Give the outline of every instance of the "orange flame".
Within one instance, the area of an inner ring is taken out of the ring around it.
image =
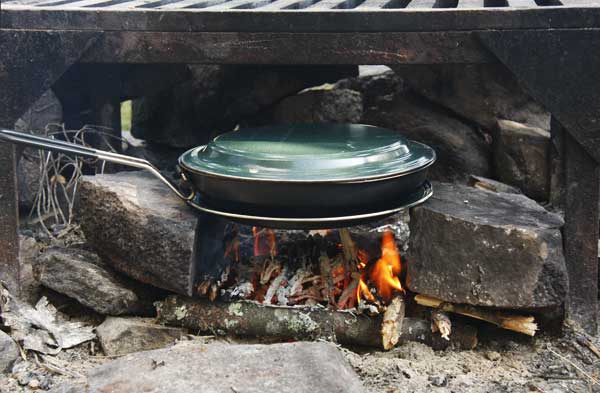
[[[253,227],[254,245],[254,256],[259,256],[266,255],[277,256],[277,248],[275,232],[272,229],[266,228]]]
[[[363,297],[370,301],[375,301],[375,297],[374,296],[370,291],[367,285],[363,279],[362,277],[361,277],[358,283],[357,288],[357,300],[359,305],[361,302],[362,297]]]
[[[399,276],[401,271],[401,262],[400,255],[396,246],[394,236],[390,230],[383,233],[382,246],[382,253],[381,257],[376,263],[371,273],[371,279],[375,285],[380,296],[387,300],[391,299],[393,289],[400,291],[404,291],[400,282]]]

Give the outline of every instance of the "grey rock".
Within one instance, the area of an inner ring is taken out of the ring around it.
[[[550,133],[542,129],[507,120],[498,120],[494,135],[494,161],[497,177],[504,182],[518,187],[528,196],[537,200],[548,200],[550,181]]]
[[[92,247],[113,268],[139,281],[181,294],[191,295],[193,283],[193,265],[195,232],[197,224],[197,217],[192,209],[183,202],[161,182],[148,173],[137,171],[106,175],[88,176],[82,177],[76,205],[75,216]]]
[[[496,361],[500,360],[501,356],[501,355],[499,352],[495,351],[488,351],[485,353],[485,357],[489,360],[492,361]]]
[[[460,185],[435,183],[433,197],[422,205],[412,210],[410,225],[410,256],[407,264],[408,286],[412,291],[436,297],[449,302],[517,309],[535,309],[560,306],[564,301],[568,286],[561,234],[562,218],[545,210],[534,201],[523,195],[497,193]]]
[[[261,113],[260,117],[253,122],[253,124],[283,124],[306,123],[356,123],[360,121],[363,113],[363,105],[361,93],[347,89],[341,89],[331,85],[327,85],[319,88],[309,89],[304,91],[296,95],[285,98],[265,112]]]
[[[429,377],[428,380],[431,384],[432,385],[436,387],[443,387],[447,385],[448,381],[448,380],[447,376],[443,374],[438,374],[440,375],[434,375]]]
[[[516,187],[503,183],[499,181],[487,178],[481,176],[471,175],[469,179],[468,185],[481,189],[496,192],[516,194],[522,194],[521,190]]]
[[[0,373],[4,372],[10,369],[12,365],[19,356],[19,351],[17,345],[9,335],[4,332],[0,330]]]
[[[489,130],[494,128],[497,119],[507,119],[548,130],[550,129],[550,114],[528,96],[522,89],[512,74],[502,64],[483,64],[471,65],[455,64],[449,65],[430,65],[426,67],[404,66],[396,66],[391,68],[409,85],[418,93]]]
[[[207,142],[219,133],[233,129],[243,118],[255,116],[260,111],[271,106],[278,101],[309,87],[317,86],[327,82],[332,82],[357,74],[357,66],[317,66],[305,67],[283,66],[240,66],[236,65],[216,66],[195,65],[190,67],[192,79],[156,94],[134,101],[132,124],[132,132],[134,136],[149,141],[177,147],[185,147],[203,144]]]
[[[348,89],[360,92],[363,97],[363,102],[365,110],[369,108],[376,107],[372,110],[375,110],[379,102],[392,99],[394,95],[406,92],[406,88],[402,79],[392,71],[388,70],[383,72],[362,74],[358,77],[344,79],[337,82],[336,87],[342,89]]]
[[[66,295],[101,314],[108,315],[140,315],[152,315],[152,300],[157,297],[151,295],[149,290],[141,289],[141,285],[132,281],[119,276],[107,266],[104,266],[97,254],[83,249],[73,249],[51,248],[42,253],[37,259],[34,265],[34,275],[41,284],[58,292]],[[135,287],[144,296],[140,296],[131,287]]]
[[[152,391],[167,393],[229,393],[237,391],[247,393],[356,393],[365,391],[358,377],[335,346],[325,343],[313,343],[303,342],[267,345],[231,345],[218,343],[205,345],[192,342],[183,342],[171,347],[128,355],[98,367],[89,372],[87,379],[87,390],[83,387],[66,391],[73,393],[78,392],[94,393],[108,391],[137,393]]]
[[[107,317],[105,321],[95,329],[103,350],[107,356],[123,355],[136,352],[162,348],[171,344],[180,339],[183,333],[183,329],[163,326],[153,323],[151,319],[112,317]]]
[[[62,123],[62,107],[60,102],[52,90],[48,90],[39,98],[15,124],[16,131],[38,134],[44,134],[47,126],[52,124],[56,125]],[[36,149],[28,148],[18,148],[18,163],[17,168],[18,184],[19,206],[23,209],[28,209],[32,207],[39,188],[40,180],[39,155]]]
[[[429,169],[430,177],[435,180],[452,181],[464,181],[471,174],[489,177],[491,172],[491,151],[485,139],[473,128],[460,120],[437,108],[430,103],[412,94],[403,92],[389,94],[383,97],[371,107],[366,108],[361,122],[397,130],[410,139],[425,143],[434,148],[438,156],[437,162]]]

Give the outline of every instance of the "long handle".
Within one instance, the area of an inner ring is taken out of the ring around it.
[[[192,190],[189,195],[185,195],[153,166],[149,161],[142,159],[121,154],[90,148],[72,143],[49,138],[4,129],[0,129],[0,140],[16,144],[34,147],[44,150],[54,151],[77,156],[101,160],[147,170],[159,179],[164,183],[183,200],[188,201],[194,198],[195,194]]]

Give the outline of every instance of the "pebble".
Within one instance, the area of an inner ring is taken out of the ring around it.
[[[446,386],[448,381],[446,375],[442,374],[438,375],[429,376],[428,380],[431,384],[432,385],[438,387],[442,387]]]
[[[492,361],[496,361],[500,359],[501,357],[500,353],[496,351],[488,351],[485,353],[485,357],[489,360]]]

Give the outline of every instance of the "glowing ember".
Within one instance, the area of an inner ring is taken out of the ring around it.
[[[380,296],[387,300],[391,299],[393,290],[403,291],[399,277],[401,270],[401,264],[400,255],[396,246],[393,232],[387,231],[383,233],[382,246],[382,256],[376,263],[371,272],[371,280],[375,285]]]
[[[275,232],[271,229],[267,228],[253,227],[254,245],[254,256],[260,256],[269,255],[273,256],[273,257],[277,255],[277,248]]]

